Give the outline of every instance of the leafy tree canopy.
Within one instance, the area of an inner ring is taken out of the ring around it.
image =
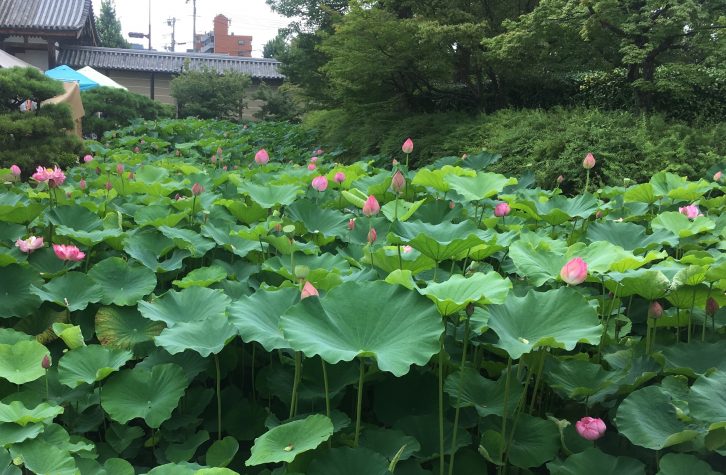
[[[130,48],[130,44],[123,36],[121,24],[116,15],[114,0],[102,0],[100,14],[96,19],[96,26],[101,42],[101,46],[113,48]]]

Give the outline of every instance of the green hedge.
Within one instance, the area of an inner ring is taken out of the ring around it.
[[[174,107],[157,102],[141,95],[124,90],[105,87],[98,87],[81,93],[86,114],[83,120],[83,129],[85,135],[94,135],[100,139],[105,132],[127,126],[133,119],[142,118],[148,120],[174,117],[175,113]]]

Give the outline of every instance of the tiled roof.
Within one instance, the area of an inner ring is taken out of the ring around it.
[[[92,12],[92,5],[91,0],[0,0],[0,30],[7,30],[78,31],[82,30]]]
[[[118,70],[151,72],[170,73],[180,73],[188,62],[188,68],[194,70],[206,67],[221,73],[230,70],[240,72],[259,79],[283,79],[284,77],[278,70],[280,64],[277,60],[240,57],[218,54],[186,53],[179,53],[113,48],[62,46],[58,60],[58,64],[66,64],[75,68],[86,66],[101,70],[107,69]]]

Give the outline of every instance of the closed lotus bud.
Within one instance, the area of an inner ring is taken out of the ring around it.
[[[650,318],[657,319],[662,317],[663,313],[663,309],[661,304],[656,300],[656,301],[651,302],[648,309],[648,318]]]
[[[310,171],[314,171],[316,168],[316,164],[314,163],[309,163],[307,166],[308,170]]]
[[[563,183],[564,181],[564,177],[563,175],[559,175],[556,180],[558,185]]]
[[[228,166],[226,165],[225,165],[222,167],[223,171],[227,171],[228,170]]]
[[[346,179],[346,177],[344,173],[342,172],[337,172],[334,176],[334,181],[339,184],[343,183]]]
[[[592,153],[588,153],[583,161],[582,166],[586,169],[591,169],[595,166],[596,162],[594,155]]]
[[[723,175],[722,171],[718,171],[714,174],[713,179],[714,181],[719,182],[722,180],[723,176]]]
[[[394,167],[398,165],[400,163],[395,159],[393,159],[392,162],[392,166],[394,166]]]
[[[380,210],[380,206],[374,195],[370,195],[366,201],[363,206],[362,211],[365,216],[373,216],[377,214]]]
[[[133,150],[135,153],[139,153],[140,152],[140,148],[137,146],[135,146]]]
[[[260,165],[264,165],[268,163],[269,161],[269,154],[264,148],[257,151],[255,155],[254,159],[257,164]]]
[[[465,311],[467,316],[467,317],[471,317],[473,315],[475,308],[474,304],[473,303],[469,303],[466,307]]]
[[[601,210],[598,210],[595,215],[596,219],[598,219],[602,218],[603,214]]]
[[[466,160],[468,158],[468,154],[464,153],[461,158],[462,160]]]
[[[373,244],[376,241],[377,237],[377,233],[375,229],[376,228],[371,228],[367,236],[367,240],[369,244]]]
[[[400,193],[404,189],[406,182],[404,177],[400,170],[397,170],[395,174],[393,175],[391,183],[391,187],[395,193]]]
[[[116,165],[116,170],[119,175],[120,175],[123,173],[124,169],[124,165],[120,163]]]
[[[412,153],[414,146],[413,142],[411,138],[407,138],[405,142],[403,143],[402,148],[403,153],[408,154]]]
[[[578,285],[586,280],[588,273],[588,265],[579,257],[575,257],[565,264],[562,268],[560,274],[561,279],[568,284],[573,285]]]
[[[509,215],[511,211],[511,207],[505,202],[496,205],[494,211],[494,215],[497,217],[503,217]]]
[[[214,155],[210,158],[212,164],[216,164],[217,160],[217,156],[215,155]]]
[[[94,160],[94,158],[92,155],[88,154],[83,157],[83,159],[84,163],[88,163]]]
[[[105,189],[108,191],[110,191],[113,187],[112,183],[109,181],[107,181],[105,185]]]
[[[309,274],[310,270],[311,269],[307,266],[303,265],[296,265],[294,268],[294,274],[296,278],[296,279],[301,280],[306,279]]]
[[[274,231],[278,233],[281,233],[282,231],[282,227],[281,223],[276,223],[274,226]]]
[[[21,174],[21,170],[17,165],[13,164],[10,168],[11,173],[12,175],[17,177],[18,176]]]
[[[720,308],[718,303],[713,297],[709,297],[707,300],[705,307],[705,311],[708,316],[713,316],[718,312],[719,308]]]
[[[590,441],[598,439],[603,436],[606,430],[606,425],[600,418],[584,417],[576,423],[576,430],[580,436]]]
[[[456,208],[455,207],[455,202],[452,200],[450,200],[449,204],[449,208],[452,209]]]
[[[145,140],[141,139],[139,143],[142,145],[144,145],[146,143]]]
[[[87,186],[86,180],[85,179],[81,179],[79,183],[79,187],[82,191],[86,190]]]
[[[316,156],[314,156],[310,158],[310,162],[313,163],[317,163],[318,159],[318,157]]]
[[[317,289],[308,281],[306,281],[302,289],[301,294],[301,300],[306,298],[315,296],[319,296],[319,293]]]
[[[191,188],[192,194],[195,196],[199,196],[203,191],[204,193],[204,187],[198,183],[194,183],[192,187]]]
[[[47,370],[51,367],[52,363],[49,355],[45,355],[42,360],[41,363],[41,367],[46,370]]]
[[[355,219],[349,219],[347,226],[348,230],[353,231],[355,228]]]

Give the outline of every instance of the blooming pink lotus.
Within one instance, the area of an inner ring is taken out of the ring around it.
[[[269,154],[264,148],[257,151],[254,158],[255,162],[259,165],[264,165],[268,163],[269,161]]]
[[[588,265],[579,257],[575,257],[565,264],[560,271],[560,276],[564,282],[570,285],[578,285],[586,280],[588,273]]]
[[[321,149],[317,149],[314,153],[316,155],[321,155],[325,152]]]
[[[323,175],[315,177],[312,181],[312,187],[319,192],[322,192],[326,190],[328,186],[328,182],[327,177]]]
[[[48,187],[57,187],[63,184],[66,178],[64,173],[57,165],[53,169],[40,167],[37,167],[36,172],[30,177],[39,182],[48,182]]]
[[[204,187],[197,182],[196,182],[191,186],[191,191],[194,196],[198,196],[205,191]]]
[[[373,244],[376,241],[377,237],[377,233],[375,229],[376,228],[371,228],[368,233],[367,238],[367,240],[369,244]]]
[[[315,296],[319,296],[319,293],[317,289],[308,281],[307,280],[303,286],[301,293],[301,300],[310,297]]]
[[[10,168],[11,173],[12,175],[17,177],[18,176],[21,174],[21,170],[17,165],[13,164]]]
[[[399,169],[393,176],[391,182],[391,187],[395,193],[401,193],[405,186],[406,182],[405,178]]]
[[[402,149],[403,153],[408,154],[412,153],[414,146],[413,142],[411,138],[407,138],[402,145]]]
[[[583,167],[588,170],[593,168],[595,166],[596,162],[594,155],[592,153],[588,153],[584,159],[582,163]]]
[[[494,215],[497,217],[503,217],[509,215],[511,211],[511,207],[506,202],[502,202],[502,203],[497,204],[494,209]]]
[[[343,183],[346,179],[346,177],[344,173],[342,172],[337,172],[334,177],[334,181],[339,184]]]
[[[690,219],[694,219],[699,216],[702,216],[699,209],[697,205],[693,204],[683,207],[679,207],[679,212],[684,215]]]
[[[353,231],[355,228],[355,220],[354,218],[350,218],[347,225],[348,230]]]
[[[31,253],[35,250],[41,248],[44,244],[44,239],[41,237],[31,236],[25,240],[18,239],[15,244],[20,250],[22,252],[27,253]]]
[[[93,161],[94,159],[94,157],[92,155],[88,154],[83,157],[83,158],[84,163],[89,163]]]
[[[606,424],[600,419],[585,416],[576,423],[576,430],[580,436],[588,440],[593,441],[598,439],[603,436],[606,430]]]
[[[81,261],[85,257],[85,253],[79,250],[79,248],[73,245],[67,245],[53,244],[53,249],[57,257],[62,260],[67,261]]]
[[[362,210],[363,214],[368,217],[376,215],[380,210],[380,206],[374,195],[370,195],[364,204]]]

